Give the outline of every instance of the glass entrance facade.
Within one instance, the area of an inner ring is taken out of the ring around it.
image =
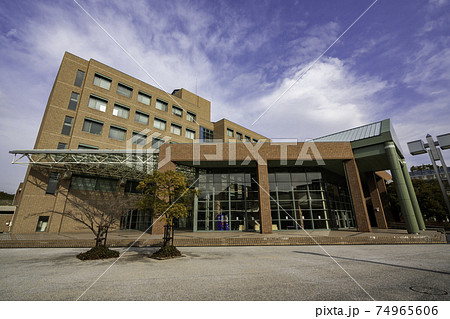
[[[354,227],[354,222],[351,203],[347,185],[346,186],[345,177],[339,176],[324,169],[292,168],[269,168],[269,185],[271,200],[271,206],[272,224],[274,230],[319,229],[346,228]]]
[[[256,182],[256,170],[250,168],[240,169],[199,169],[198,188],[201,192],[198,198],[198,202],[197,209],[194,213],[194,231],[260,231],[260,217],[258,195],[258,186]]]

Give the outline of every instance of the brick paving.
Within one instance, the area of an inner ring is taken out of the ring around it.
[[[175,231],[174,245],[180,247],[232,246],[278,246],[301,245],[356,245],[405,244],[443,244],[447,243],[446,235],[438,231],[428,230],[417,235],[407,234],[406,230],[391,229],[387,230],[375,229],[371,232],[359,232],[348,230],[325,230],[297,231],[280,231],[269,234],[263,234],[251,232],[199,232]],[[92,247],[94,243],[94,236],[89,232],[79,232],[77,233],[49,233],[15,234],[2,233],[0,237],[0,248],[75,248]],[[127,230],[128,231],[113,231],[108,234],[107,244],[112,247],[127,247],[131,245],[138,247],[145,247],[160,246],[162,242],[162,236]]]

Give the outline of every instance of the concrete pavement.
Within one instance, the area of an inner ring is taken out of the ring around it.
[[[179,248],[186,257],[161,261],[151,259],[147,256],[157,248],[132,248],[120,259],[85,293],[86,289],[116,260],[81,261],[75,258],[75,254],[87,250],[82,248],[12,249],[0,249],[0,267],[2,274],[0,281],[0,300],[76,300],[82,295],[81,300],[373,300],[450,300],[450,252],[447,245],[387,245],[354,246],[342,245],[338,246],[313,246],[187,247]],[[115,248],[123,253],[125,248]]]

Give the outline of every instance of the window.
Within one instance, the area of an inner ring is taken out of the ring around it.
[[[91,176],[73,176],[71,182],[70,189],[80,190],[97,191],[114,192],[117,190],[118,180],[116,179],[103,178]]]
[[[78,145],[78,149],[85,150],[94,150],[99,149],[99,147],[86,144],[79,143],[81,144]]]
[[[139,186],[139,181],[126,181],[125,190],[124,188],[125,193],[141,193],[144,191],[142,190],[137,190],[138,184]]]
[[[49,219],[49,216],[40,216],[37,223],[36,230],[34,231],[39,232],[45,232],[47,228]]]
[[[80,70],[78,70],[77,73],[75,80],[74,85],[78,87],[81,87],[83,83],[85,72],[84,72]]]
[[[47,194],[55,194],[58,184],[58,180],[59,174],[56,172],[51,172],[50,175],[47,186],[46,193]]]
[[[156,101],[156,109],[162,110],[163,111],[167,111],[168,107],[168,103],[158,99]]]
[[[115,104],[113,110],[113,115],[127,119],[129,118],[129,114],[130,110],[128,107],[117,104]]]
[[[142,92],[139,92],[138,95],[138,101],[144,104],[149,105],[150,105],[151,101],[151,96]]]
[[[251,138],[249,136],[245,135],[245,142],[251,142]]]
[[[236,132],[236,139],[241,140],[242,140],[242,133]]]
[[[257,143],[259,141],[257,139],[253,139],[253,143]]]
[[[200,142],[205,143],[212,143],[214,138],[213,133],[215,133],[211,130],[200,126],[199,134],[199,138]]]
[[[126,85],[119,83],[118,84],[117,89],[117,93],[126,97],[131,98],[133,89],[130,87]]]
[[[75,92],[72,92],[68,107],[68,109],[72,110],[76,110],[78,104],[79,98],[79,94]]]
[[[96,73],[94,77],[94,79],[93,84],[98,86],[107,90],[110,90],[112,80],[109,78]]]
[[[111,138],[124,141],[126,138],[126,129],[116,126],[111,125],[110,127],[109,136]]]
[[[227,129],[227,135],[230,137],[234,137],[234,131],[231,129]]]
[[[67,116],[66,115],[64,122],[61,134],[67,135],[70,136],[72,124],[73,124],[73,117]]]
[[[195,139],[195,131],[190,129],[186,129],[185,133],[185,137],[191,139]]]
[[[153,137],[152,140],[152,148],[157,149],[159,149],[161,145],[163,145],[165,141],[164,140],[159,138]]]
[[[142,124],[147,125],[148,125],[149,121],[149,115],[145,113],[137,111],[136,110],[135,117],[135,121]]]
[[[132,141],[133,144],[141,145],[145,146],[146,144],[147,135],[141,133],[135,132],[133,132]]]
[[[171,133],[172,133],[176,135],[181,135],[181,126],[172,123],[171,126]]]
[[[166,129],[166,121],[164,120],[159,119],[155,117],[154,120],[154,128],[155,128],[165,131]]]
[[[58,149],[67,149],[67,143],[65,143],[59,142],[57,148]]]
[[[186,119],[189,121],[194,122],[196,121],[196,114],[192,112],[187,111]]]
[[[172,106],[172,114],[173,114],[179,117],[182,117],[183,110],[180,108],[176,106]]]
[[[102,131],[103,123],[95,120],[85,118],[82,130],[83,131],[98,135],[101,135]]]
[[[91,108],[104,112],[106,111],[106,109],[108,101],[104,99],[94,96],[91,95],[89,101],[88,106]]]

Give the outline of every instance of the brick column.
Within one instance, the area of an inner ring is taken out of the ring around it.
[[[353,159],[344,162],[344,165],[347,177],[350,193],[352,199],[355,216],[358,229],[361,232],[370,232],[373,230],[371,228],[364,196],[356,161]]]
[[[368,172],[367,174],[366,172],[367,183],[369,190],[376,220],[378,229],[386,229],[388,228],[387,223],[385,217],[383,205],[380,196],[376,181],[376,177],[374,173],[372,172]]]
[[[394,222],[394,219],[392,214],[391,207],[388,197],[386,186],[386,181],[383,179],[381,179],[377,181],[377,187],[379,191],[381,200],[382,202],[383,208],[385,215],[386,221],[387,219],[388,224]]]
[[[263,234],[268,234],[272,233],[272,222],[270,205],[269,184],[267,164],[263,165],[258,163],[258,173],[259,195],[260,217],[261,225],[260,232]]]

